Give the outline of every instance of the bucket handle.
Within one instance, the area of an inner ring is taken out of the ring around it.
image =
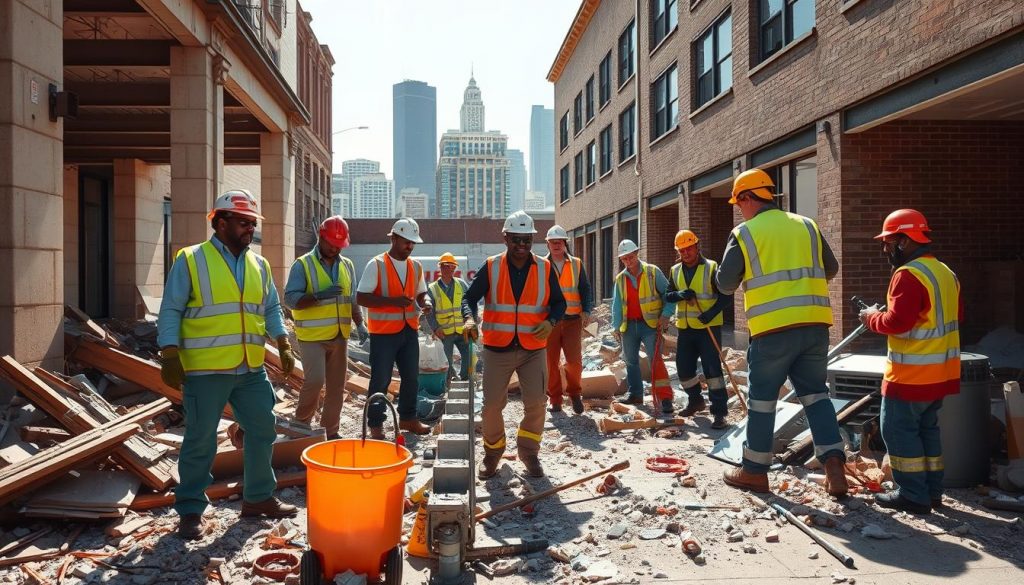
[[[381,393],[370,394],[370,396],[364,404],[362,422],[362,441],[365,443],[367,436],[368,413],[370,405],[375,401],[383,401],[391,413],[395,428],[395,438],[396,452],[398,452],[400,447],[399,438],[399,433],[398,429],[399,423],[397,412],[393,404]]]

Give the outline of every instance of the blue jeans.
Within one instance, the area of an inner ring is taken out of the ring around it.
[[[925,402],[907,401],[883,396],[881,406],[881,433],[889,454],[894,481],[901,496],[917,503],[927,505],[933,500],[941,498],[944,472],[938,415],[943,399]]]
[[[642,341],[646,353],[652,360],[655,353],[655,345],[658,335],[657,330],[648,326],[644,320],[627,320],[627,330],[621,334],[622,352],[627,370],[628,393],[630,397],[643,398],[643,383],[640,366],[639,352]]]
[[[461,359],[460,371],[459,376],[461,380],[468,380],[469,367],[471,360],[468,344],[462,334],[456,333],[449,335],[445,335],[442,341],[443,346],[449,365],[448,378],[451,379],[455,377],[456,373],[453,364],[453,351],[456,347],[459,352]]]
[[[803,326],[762,335],[752,339],[747,354],[749,373],[749,410],[746,440],[743,455],[743,468],[749,472],[764,473],[769,469],[773,458],[772,450],[777,401],[779,392],[787,377],[791,380],[806,415],[815,446],[815,456],[823,463],[830,457],[845,457],[834,406],[829,398],[826,383],[829,334],[827,326]]]
[[[693,379],[696,375],[697,360],[700,359],[702,370],[708,385],[711,415],[728,415],[728,398],[724,380],[721,358],[709,335],[709,329],[721,347],[721,326],[714,326],[707,329],[684,328],[678,330],[676,363],[679,380],[683,382]],[[691,401],[698,401],[702,400],[700,383],[683,388]]]
[[[393,367],[397,366],[400,378],[400,385],[397,410],[400,420],[415,420],[418,394],[419,352],[419,343],[417,331],[406,325],[401,332],[392,334],[371,334],[369,357],[371,373],[368,389],[368,397],[376,393],[387,394],[391,379]],[[367,418],[369,427],[382,427],[386,417],[386,405],[378,401],[370,406]]]
[[[272,445],[276,437],[276,418],[273,412],[275,397],[265,370],[243,374],[217,374],[186,377],[184,382],[183,403],[185,414],[185,433],[178,461],[180,481],[175,490],[175,508],[179,515],[203,512],[210,502],[204,491],[213,480],[211,469],[217,449],[217,429],[225,405],[230,404],[235,418],[244,432],[243,456],[244,468],[243,500],[254,503],[269,499],[276,487],[276,479],[272,465]]]

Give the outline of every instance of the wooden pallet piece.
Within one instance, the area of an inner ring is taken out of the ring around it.
[[[130,507],[131,510],[140,511],[169,506],[174,503],[174,493],[168,492],[155,494],[145,494],[137,496]],[[222,499],[242,493],[243,483],[240,479],[211,484],[206,490],[207,497],[211,500]],[[304,471],[277,473],[277,489],[302,485],[306,484],[306,472]]]

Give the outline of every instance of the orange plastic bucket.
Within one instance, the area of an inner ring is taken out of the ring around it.
[[[302,460],[307,468],[307,537],[310,548],[319,555],[324,574],[328,580],[350,569],[358,574],[366,574],[369,580],[378,579],[385,554],[400,543],[404,508],[405,484],[408,470],[412,465],[412,454],[408,449],[393,442],[357,439],[341,439],[310,446],[303,451]]]

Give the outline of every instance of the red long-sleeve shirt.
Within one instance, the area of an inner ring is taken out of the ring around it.
[[[895,335],[908,332],[931,308],[927,289],[910,271],[901,270],[894,275],[890,283],[889,290],[890,303],[886,311],[869,315],[867,326],[872,332],[888,335]],[[883,395],[907,401],[931,401],[959,392],[960,379],[931,384],[907,384],[883,380],[881,388]],[[964,312],[962,297],[958,297],[958,321],[963,322]]]

